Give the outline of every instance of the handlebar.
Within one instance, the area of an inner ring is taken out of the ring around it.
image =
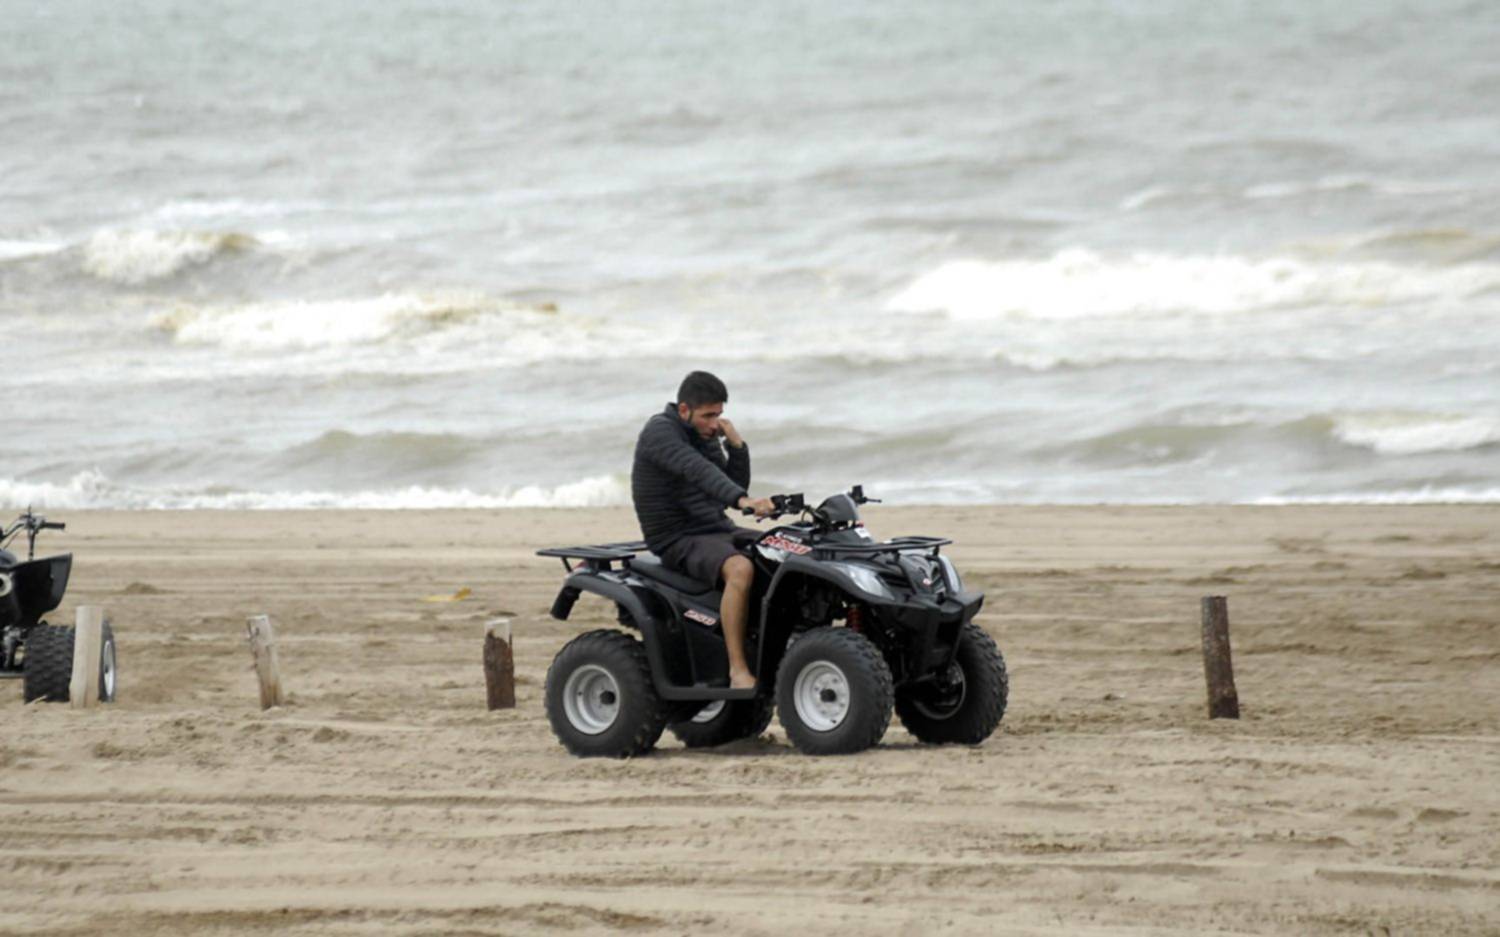
[[[794,494],[780,494],[769,496],[775,508],[772,512],[759,519],[776,519],[788,514],[800,514],[805,508],[804,496],[800,493]],[[747,507],[741,509],[741,513],[746,516],[752,516],[757,512],[752,508]]]
[[[28,560],[34,558],[36,537],[41,530],[66,530],[66,524],[62,522],[49,522],[42,516],[36,515],[28,508],[13,525],[7,526],[0,524],[0,547],[4,546],[18,533],[25,529],[28,540]]]

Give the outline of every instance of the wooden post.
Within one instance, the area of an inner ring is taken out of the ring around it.
[[[102,647],[102,625],[104,617],[103,608],[95,606],[80,606],[76,611],[72,669],[69,690],[71,708],[92,708],[98,704]]]
[[[483,655],[483,663],[486,680],[488,710],[515,708],[514,662],[511,624],[507,618],[486,622]]]
[[[1227,599],[1222,596],[1207,596],[1202,599],[1202,643],[1205,677],[1207,685],[1209,717],[1239,719],[1239,706],[1232,668],[1227,607]]]
[[[250,616],[247,621],[247,634],[259,681],[261,708],[265,710],[284,703],[274,631],[270,617],[265,615]]]

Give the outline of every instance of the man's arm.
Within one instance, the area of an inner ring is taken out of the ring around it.
[[[740,499],[747,496],[746,487],[739,484],[684,439],[670,425],[652,426],[646,439],[643,454],[649,462],[697,487],[726,507],[737,505]]]
[[[748,489],[751,479],[751,463],[747,444],[730,421],[721,418],[720,424],[725,438],[728,462],[726,471],[729,477],[743,488]]]

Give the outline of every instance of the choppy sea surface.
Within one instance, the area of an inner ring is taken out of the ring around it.
[[[729,414],[753,446],[757,492],[804,490],[815,496],[862,482],[871,494],[906,502],[1500,501],[1500,7],[1487,3],[903,2],[634,3],[220,2],[0,3],[0,507],[233,507],[586,505],[626,503],[633,437],[690,368],[712,369],[730,385]]]

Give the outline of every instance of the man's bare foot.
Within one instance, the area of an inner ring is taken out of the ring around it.
[[[757,682],[755,676],[747,670],[732,672],[730,676],[730,687],[733,689],[755,689]]]

